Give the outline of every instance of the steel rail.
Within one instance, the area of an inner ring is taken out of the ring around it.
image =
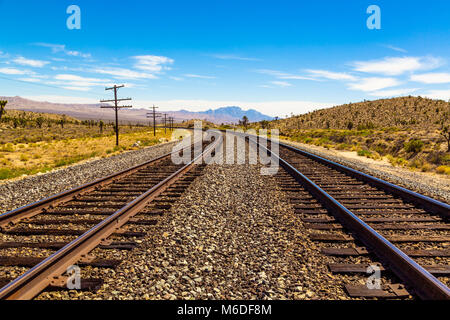
[[[393,184],[378,178],[369,175],[348,167],[308,152],[286,144],[280,143],[280,145],[286,148],[332,168],[336,170],[349,175],[357,179],[396,195],[404,199],[424,208],[428,211],[446,218],[450,218],[450,205],[399,186]]]
[[[25,218],[29,218],[39,214],[48,209],[69,201],[75,197],[95,190],[95,189],[106,185],[112,183],[117,180],[132,174],[137,171],[172,155],[172,152],[141,164],[99,179],[93,181],[74,188],[52,196],[0,215],[0,230],[10,224],[14,224]]]
[[[12,282],[0,289],[0,299],[5,300],[28,300],[33,298],[51,284],[53,280],[66,272],[67,268],[78,262],[80,258],[86,255],[125,224],[134,216],[144,209],[149,203],[157,197],[189,171],[202,160],[204,156],[219,144],[223,142],[222,137],[211,144],[199,155],[183,167],[140,196],[82,235],[68,244]]]
[[[390,268],[402,281],[415,290],[419,297],[426,300],[450,300],[450,289],[437,279],[421,266],[377,232],[352,212],[331,196],[311,180],[290,164],[267,148],[260,145],[259,141],[252,139],[259,147],[265,149],[269,155],[277,159],[283,168],[288,172],[327,208],[336,218],[340,222],[357,235],[357,238],[363,242],[367,247],[372,249],[379,258],[390,266]]]

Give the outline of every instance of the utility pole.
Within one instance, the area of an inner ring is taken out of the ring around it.
[[[173,131],[174,129],[174,119],[175,118],[171,117],[169,119],[170,126],[170,130]]]
[[[164,114],[164,125],[165,135],[167,132],[167,114]],[[170,122],[170,117],[169,119],[169,124]]]
[[[114,87],[104,89],[107,91],[110,90],[114,90],[114,99],[112,100],[102,100],[99,102],[103,103],[114,102],[114,106],[101,106],[101,108],[107,108],[114,109],[115,111],[115,123],[116,141],[116,145],[119,146],[119,128],[118,111],[119,109],[128,108],[132,108],[132,106],[120,106],[119,107],[118,102],[123,101],[129,101],[133,99],[129,98],[123,99],[118,99],[117,96],[117,90],[126,86],[122,85],[119,85],[121,86],[114,85]]]
[[[153,118],[153,122],[154,136],[156,136],[156,119],[157,117],[161,117],[161,115],[157,114],[156,113],[156,109],[159,107],[155,107],[153,104],[153,109],[152,113],[148,113],[147,115],[147,119],[148,118],[152,117]]]

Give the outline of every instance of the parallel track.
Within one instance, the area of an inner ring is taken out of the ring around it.
[[[338,263],[330,263],[329,268],[333,273],[346,274],[365,274],[369,266],[374,265],[382,271],[387,270],[394,273],[393,280],[398,279],[401,283],[390,283],[379,289],[368,289],[367,285],[355,284],[347,284],[345,287],[349,295],[355,297],[375,297],[384,298],[407,297],[412,294],[423,299],[450,299],[450,289],[442,282],[449,283],[450,267],[450,225],[449,220],[450,206],[446,204],[394,185],[285,144],[280,144],[280,153],[278,157],[283,170],[278,175],[281,187],[288,193],[296,211],[311,231],[310,237],[313,241],[332,244],[322,248],[323,254],[333,257]],[[381,264],[361,263],[360,260],[381,262]]]
[[[186,165],[173,165],[171,159],[171,154],[167,154],[157,159],[113,175],[10,212],[0,215],[1,232],[3,239],[10,239],[0,243],[0,250],[19,250],[28,252],[27,256],[15,255],[0,257],[0,267],[11,268],[22,274],[16,279],[0,279],[0,299],[32,299],[45,290],[66,290],[68,276],[66,272],[72,265],[115,268],[122,261],[101,259],[89,254],[96,248],[107,250],[129,250],[136,246],[135,240],[146,233],[129,231],[127,226],[151,226],[157,224],[157,218],[170,208],[175,199],[181,196],[185,189],[201,172],[203,165],[198,161],[213,150],[214,146],[223,141],[219,140],[208,146],[204,144],[204,152]],[[91,290],[101,285],[102,279],[83,279],[81,290]]]

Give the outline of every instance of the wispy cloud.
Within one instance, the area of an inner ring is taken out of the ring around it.
[[[109,80],[94,78],[83,77],[81,76],[69,74],[59,74],[54,77],[55,80],[63,81],[68,82],[71,86],[78,87],[83,87],[102,86],[106,85],[111,84],[111,81]]]
[[[68,50],[65,45],[58,44],[40,43],[36,43],[37,46],[51,48],[52,52],[55,53],[59,53],[61,52],[69,56],[85,58],[90,58],[92,57],[90,53],[83,53],[79,51],[72,50]]]
[[[375,91],[390,87],[393,87],[401,84],[402,83],[398,80],[394,78],[386,78],[373,77],[369,78],[365,78],[361,79],[356,83],[351,83],[349,84],[349,88],[353,90],[358,90],[368,92]]]
[[[450,100],[450,89],[446,89],[448,90],[432,90],[425,94],[425,96],[434,99],[439,99],[447,101]]]
[[[193,74],[185,74],[182,76],[190,78],[209,79],[216,79],[216,77],[203,75]]]
[[[34,72],[27,70],[23,70],[15,68],[0,68],[0,72],[1,74],[12,75],[29,75],[34,74]]]
[[[318,79],[311,77],[304,76],[287,73],[275,70],[267,69],[259,69],[255,72],[262,74],[270,75],[278,79],[285,80],[307,80],[318,81]]]
[[[153,74],[142,72],[135,71],[130,69],[122,68],[96,68],[92,71],[94,72],[113,76],[116,79],[158,79],[156,78],[158,77]]]
[[[260,59],[256,58],[244,57],[231,54],[215,54],[210,56],[212,56],[212,57],[223,60],[232,60],[249,61],[263,61]]]
[[[406,72],[411,72],[419,70],[424,70],[433,69],[438,67],[442,65],[442,59],[433,57],[387,57],[381,60],[363,61],[357,61],[353,63],[354,70],[361,72],[370,73],[381,74],[390,76],[403,74]]]
[[[144,56],[135,56],[132,58],[136,60],[135,68],[141,70],[149,72],[158,73],[162,71],[163,69],[167,69],[169,68],[165,65],[173,64],[174,60],[170,58],[162,56],[146,55],[142,55]]]
[[[292,86],[292,84],[288,82],[282,81],[273,81],[269,83],[271,83],[271,84],[281,87],[288,87]]]
[[[14,63],[25,66],[29,66],[39,68],[41,68],[50,63],[51,62],[46,61],[29,59],[25,58],[21,56],[13,60]]]
[[[419,90],[419,88],[402,88],[404,89],[400,89],[386,90],[376,91],[369,93],[371,96],[384,97],[390,97],[401,96],[411,94]]]
[[[407,50],[406,50],[402,48],[391,45],[384,45],[384,47],[391,49],[398,52],[407,53]]]
[[[410,79],[411,79],[411,81],[419,82],[427,84],[435,84],[450,83],[450,73],[425,73],[427,74],[422,74],[412,75]]]
[[[341,80],[354,81],[358,78],[354,76],[347,73],[343,73],[333,72],[325,70],[315,70],[309,69],[304,71],[308,72],[311,75],[315,77],[326,78],[326,79],[335,80]]]

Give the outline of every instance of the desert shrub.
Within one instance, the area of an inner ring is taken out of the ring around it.
[[[450,166],[447,166],[443,165],[445,166],[441,166],[437,168],[436,167],[436,172],[440,174],[443,174],[450,175]]]
[[[406,152],[411,153],[418,153],[423,150],[424,142],[420,140],[411,140],[411,141],[404,144],[404,148]]]
[[[357,152],[358,156],[364,157],[368,157],[368,158],[372,156],[372,153],[370,151],[366,150],[360,150]]]

